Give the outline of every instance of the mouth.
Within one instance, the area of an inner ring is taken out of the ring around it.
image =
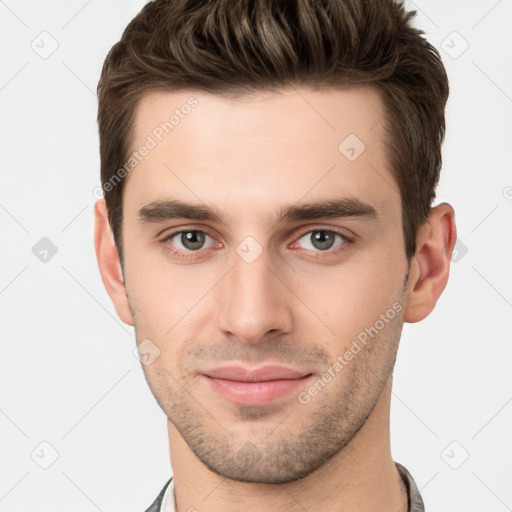
[[[239,366],[225,366],[210,369],[203,372],[201,376],[215,393],[219,394],[229,401],[236,405],[262,405],[272,402],[289,394],[301,386],[307,385],[312,378],[313,374],[281,366],[266,366],[253,369],[249,369]]]

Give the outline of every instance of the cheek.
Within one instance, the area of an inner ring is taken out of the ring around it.
[[[184,265],[180,266],[170,265],[162,256],[149,263],[134,252],[126,265],[126,286],[128,291],[130,306],[133,314],[137,339],[149,338],[159,345],[163,355],[168,352],[170,356],[177,348],[179,341],[194,333],[205,328],[204,323],[204,314],[205,308],[210,307],[208,293],[213,286],[215,281],[212,277],[211,272],[203,272],[197,267]]]
[[[380,258],[377,263],[358,264],[330,269],[329,273],[316,279],[304,280],[301,284],[299,295],[307,298],[306,303],[322,320],[334,336],[338,350],[348,343],[367,327],[373,325],[379,319],[381,314],[385,314],[400,297],[401,287],[403,276],[400,268],[389,254],[387,258]]]
[[[153,281],[149,279],[133,281],[129,283],[130,296],[129,294],[130,305],[135,316],[135,326],[139,331],[147,336],[153,336],[157,338],[163,338],[172,334],[179,322],[187,313],[190,309],[189,305],[193,300],[187,300],[179,290],[178,282],[171,285],[162,279]]]

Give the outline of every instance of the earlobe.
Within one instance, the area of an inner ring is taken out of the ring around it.
[[[128,325],[133,326],[133,320],[128,301],[119,258],[113,235],[108,218],[108,213],[104,198],[96,201],[94,208],[95,222],[94,240],[96,256],[103,284],[113,303],[117,313],[121,320]]]
[[[430,314],[447,284],[452,254],[456,240],[455,211],[449,203],[443,203],[431,209],[428,219],[423,226],[418,237],[416,253],[411,264],[411,271],[410,288],[404,317],[404,321],[412,323],[422,320]]]

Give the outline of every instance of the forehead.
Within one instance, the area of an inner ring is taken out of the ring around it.
[[[265,208],[303,199],[314,200],[330,195],[364,197],[367,202],[372,201],[377,209],[393,209],[399,202],[398,190],[387,164],[384,149],[384,109],[380,93],[370,86],[316,91],[296,88],[274,92],[261,92],[250,97],[230,99],[199,91],[158,92],[149,94],[142,98],[135,113],[132,151],[139,156],[131,159],[132,167],[126,179],[123,208],[139,208],[146,202],[172,197],[179,200],[210,203],[238,212],[250,210],[264,213]]]

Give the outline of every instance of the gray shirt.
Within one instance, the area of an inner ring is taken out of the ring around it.
[[[418,489],[411,475],[405,467],[400,464],[395,462],[395,464],[406,486],[408,494],[408,512],[425,512],[425,509],[423,501]],[[145,512],[176,512],[174,496],[174,483],[171,476],[154,502]]]

